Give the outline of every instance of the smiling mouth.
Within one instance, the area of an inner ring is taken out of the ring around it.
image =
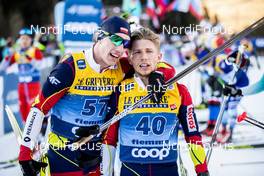
[[[145,63],[141,64],[138,66],[141,68],[146,68],[150,66],[149,64]]]
[[[120,56],[119,54],[111,53],[110,54],[111,56],[118,59]]]

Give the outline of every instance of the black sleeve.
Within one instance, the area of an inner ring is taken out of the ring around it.
[[[114,92],[111,94],[110,99],[108,105],[108,111],[106,116],[106,120],[108,120],[112,118],[116,113],[118,110],[118,104],[120,93],[120,88],[121,88],[119,84],[117,87],[116,85]]]
[[[74,64],[72,56],[70,56],[62,62],[56,65],[54,69],[51,72],[43,86],[42,93],[44,97],[48,97],[66,88],[71,86],[74,80],[75,74]]]

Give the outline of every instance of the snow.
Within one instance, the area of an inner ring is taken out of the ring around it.
[[[14,159],[18,157],[19,147],[19,146],[16,140],[14,133],[10,133],[0,137],[0,163],[3,161],[13,160]],[[9,164],[3,164],[5,165],[0,164],[0,172],[0,176],[22,176],[22,173],[19,166],[17,162],[14,162],[15,166],[14,167],[10,167],[6,169],[4,169],[1,167],[11,165]]]
[[[246,176],[248,175],[253,176],[258,176],[262,175],[263,171],[264,163],[263,155],[264,149],[244,149],[226,150],[220,147],[215,147],[213,151],[209,164],[208,168],[211,176],[235,175]],[[187,151],[182,151],[182,158],[184,165],[188,170],[189,175],[193,176],[196,174],[195,173],[192,162]]]
[[[263,175],[264,161],[264,148],[252,149],[240,149],[226,150],[221,147],[212,148],[213,150],[209,164],[210,176],[234,175],[247,176],[258,176]],[[264,143],[264,130],[247,123],[248,122],[243,122],[236,125],[234,131],[233,142],[240,145],[245,144],[249,144]],[[245,111],[253,118],[262,122],[264,122],[264,110],[263,108],[264,92],[255,95],[247,96],[243,97],[239,105],[238,110],[239,114]],[[185,84],[186,84],[193,98],[195,99],[195,95],[197,95],[197,81],[197,77],[195,78],[196,73],[194,72],[180,81]],[[250,80],[250,85],[258,81],[264,73],[264,58],[261,58],[260,61],[262,67],[259,71],[254,64],[254,67],[249,69],[248,73]],[[188,170],[189,175],[193,176],[196,175],[193,166],[193,164],[187,151],[181,151],[181,155],[185,166]],[[207,120],[208,116],[208,111],[200,110],[196,111],[197,117],[199,121],[203,121]],[[197,101],[193,102],[197,104]]]
[[[214,147],[208,166],[211,176],[233,175],[248,176],[246,175],[255,176],[259,176],[263,174],[264,160],[263,156],[264,152],[264,148],[250,149],[231,149],[227,150],[220,146],[221,147]],[[264,130],[254,126],[245,122],[236,125],[234,130],[233,139],[233,143],[229,144],[230,146],[235,145],[263,144],[264,144]],[[264,116],[258,115],[261,111],[261,101],[264,97],[264,93],[254,98],[254,103],[249,99],[243,101],[247,103],[247,110],[253,115],[255,119],[264,122]],[[181,155],[184,165],[188,170],[189,176],[195,175],[195,171],[191,159],[187,150],[181,150]],[[208,117],[208,112],[199,110],[197,113],[198,118],[202,116],[203,117],[199,119],[203,121],[206,119],[204,116]],[[183,137],[179,138],[181,146],[185,143]],[[204,142],[207,142],[207,147],[210,140],[210,138],[203,138]],[[206,124],[200,125],[200,129],[206,128]]]

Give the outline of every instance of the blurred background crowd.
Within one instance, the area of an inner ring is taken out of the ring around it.
[[[264,0],[253,0],[249,1],[241,0],[151,0],[93,0],[89,1],[83,0],[68,0],[64,1],[54,0],[48,0],[44,1],[38,0],[25,0],[21,1],[17,0],[0,0],[0,74],[16,72],[14,68],[8,68],[16,61],[15,57],[17,53],[21,55],[25,55],[28,62],[31,62],[31,58],[37,57],[35,53],[42,53],[33,65],[40,71],[40,83],[43,83],[49,72],[58,62],[61,57],[70,50],[80,50],[91,46],[92,40],[92,34],[86,35],[76,35],[60,32],[58,26],[63,28],[64,25],[69,25],[71,30],[75,27],[86,28],[97,27],[103,19],[113,15],[122,16],[130,21],[133,30],[141,26],[150,28],[160,35],[161,43],[161,51],[163,55],[163,59],[177,68],[186,65],[190,64],[201,58],[214,49],[222,45],[225,41],[251,24],[260,18],[264,16],[263,8],[264,4]],[[260,60],[264,54],[264,32],[262,27],[224,51],[220,57],[227,56],[232,50],[236,50],[240,44],[246,45],[246,54],[250,57],[252,57],[251,61],[259,68],[261,67]],[[14,112],[18,112],[17,99],[19,95],[15,93],[17,76],[10,74],[5,74],[1,90],[3,90],[3,104],[10,104],[13,108]],[[199,70],[202,75],[207,75],[199,84],[203,84],[208,77],[208,75],[212,75],[211,70],[219,70],[219,64],[215,62],[216,58],[213,62],[207,63]],[[201,95],[200,98],[194,98],[195,104],[203,104],[206,96],[202,92],[206,92],[204,87],[198,88],[195,86],[195,93],[199,89]],[[25,35],[29,37],[30,44],[23,49],[21,36]],[[34,48],[35,55],[31,55],[26,52],[30,48]],[[44,33],[43,31],[35,32],[36,26],[45,28]],[[5,125],[5,131],[11,129]],[[3,62],[8,60],[8,64]]]
[[[264,1],[258,0],[247,1],[241,0],[227,0],[223,1],[217,0],[214,1],[206,0],[117,0],[102,0],[101,12],[101,20],[112,15],[120,15],[126,13],[130,15],[130,20],[141,25],[149,27],[161,34],[162,44],[162,50],[165,58],[174,65],[182,64],[187,61],[183,59],[185,56],[190,57],[201,47],[205,47],[212,50],[224,42],[220,40],[226,39],[238,32],[259,18],[263,16],[262,7],[264,7]],[[39,26],[52,27],[56,26],[56,13],[55,8],[56,4],[63,1],[54,0],[42,1],[38,0],[34,1],[27,0],[23,1],[15,0],[10,1],[2,0],[0,3],[0,34],[0,61],[14,51],[17,47],[18,32],[24,27]],[[56,35],[53,30],[46,34],[34,34],[33,44],[43,52],[45,56],[53,55],[57,59],[64,53],[63,42]],[[261,38],[264,34],[263,30],[257,30],[249,36],[249,42],[252,44],[254,52],[259,52],[262,56],[262,52],[264,45],[264,40]],[[168,25],[176,28],[192,26],[188,30],[175,32],[170,34],[163,29],[168,29]],[[199,31],[195,30],[195,25],[200,25]]]

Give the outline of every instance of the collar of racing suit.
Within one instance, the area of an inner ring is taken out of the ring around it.
[[[141,78],[135,74],[134,75],[134,79],[137,83],[139,86],[140,87],[144,90],[147,90],[147,86],[145,86],[145,85]]]
[[[93,55],[93,47],[90,48],[86,50],[84,50],[85,58],[88,63],[93,70],[99,73],[103,72],[109,69],[117,69],[117,65],[111,66],[108,67],[102,70],[101,70],[100,66],[101,67],[100,65],[96,63],[94,58]]]

